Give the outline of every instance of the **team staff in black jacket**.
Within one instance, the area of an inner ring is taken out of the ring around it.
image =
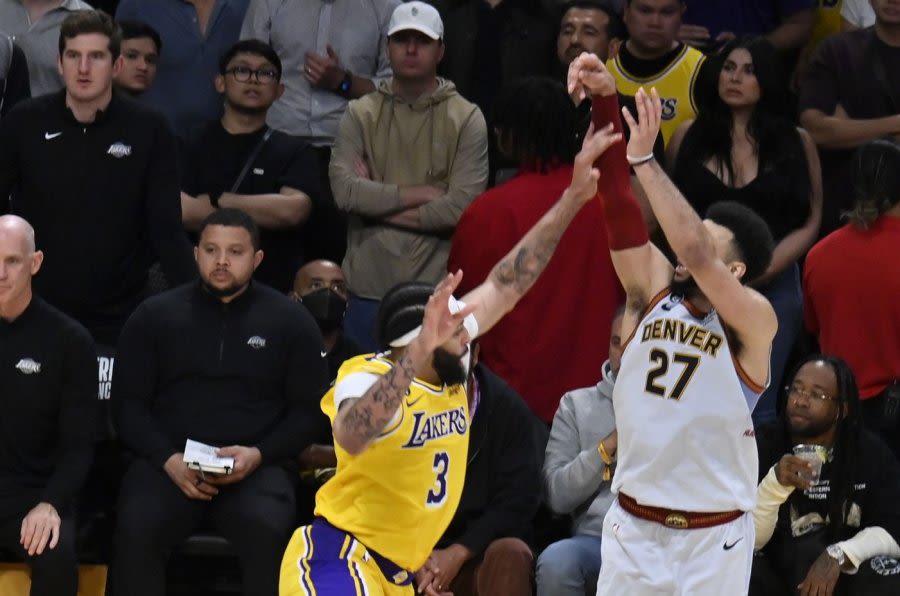
[[[22,555],[32,568],[32,595],[75,596],[78,585],[73,502],[86,478],[92,461],[96,424],[96,356],[90,335],[81,325],[32,294],[31,280],[41,267],[44,255],[35,249],[33,228],[17,216],[0,216],[0,546]]]
[[[327,386],[327,368],[321,335],[311,315],[302,306],[264,285],[251,283],[251,276],[264,257],[259,247],[259,231],[250,216],[236,209],[221,209],[210,215],[200,228],[196,258],[201,280],[155,296],[138,307],[123,329],[119,343],[112,398],[116,423],[123,442],[139,456],[126,471],[119,498],[113,577],[117,593],[138,596],[164,594],[166,557],[207,516],[236,549],[243,569],[244,594],[276,595],[281,556],[295,526],[295,477],[281,464],[294,459],[306,446],[323,440],[329,426],[317,405]],[[185,467],[182,450],[187,438],[222,447],[219,454],[235,458],[231,475],[202,475]]]
[[[43,298],[87,326],[99,343],[114,344],[120,327],[143,296],[150,264],[157,257],[170,284],[186,283],[195,273],[188,244],[182,230],[175,139],[163,116],[113,91],[113,75],[120,67],[118,26],[103,12],[76,11],[61,26],[59,67],[65,82],[65,90],[18,104],[0,123],[0,214],[11,212],[26,218],[36,228],[41,249],[53,256],[35,280],[35,289]]]
[[[474,342],[470,351],[472,358],[468,384],[469,410],[472,421],[465,482],[459,506],[449,526],[415,580],[422,594],[443,594],[446,589],[457,596],[531,596],[533,589],[533,554],[525,541],[530,537],[532,520],[537,510],[540,496],[540,471],[532,426],[534,418],[522,398],[508,385],[488,369],[477,364],[478,344]]]

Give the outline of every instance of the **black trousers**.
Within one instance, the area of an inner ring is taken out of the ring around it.
[[[75,596],[78,588],[78,565],[75,544],[76,524],[74,516],[60,512],[61,522],[59,540],[55,548],[51,549],[47,546],[41,555],[30,556],[19,542],[22,522],[30,507],[8,509],[0,512],[0,547],[21,559],[31,567],[32,577],[31,596]]]
[[[279,466],[264,465],[239,483],[219,488],[219,494],[210,501],[200,501],[187,498],[162,469],[151,465],[146,460],[138,459],[131,464],[123,479],[118,501],[118,515],[112,576],[115,593],[121,596],[164,596],[166,563],[172,551],[195,531],[206,519],[231,543],[239,558],[242,572],[243,593],[248,596],[277,596],[281,559],[295,526],[296,511],[294,475]]]

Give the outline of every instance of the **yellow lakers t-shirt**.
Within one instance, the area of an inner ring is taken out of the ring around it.
[[[438,387],[416,379],[412,384],[395,417],[378,438],[361,454],[354,456],[346,452],[336,442],[337,470],[335,476],[319,489],[316,498],[316,514],[325,518],[334,526],[354,535],[362,544],[407,570],[416,571],[421,567],[448,526],[458,506],[464,483],[468,451],[469,418],[466,391],[462,385]],[[333,423],[336,415],[335,394],[350,385],[361,386],[389,372],[393,363],[379,355],[363,355],[346,361],[339,370],[335,384],[321,400],[322,409]]]
[[[660,130],[666,144],[682,122],[696,117],[697,111],[694,101],[694,88],[705,57],[701,52],[685,44],[680,51],[664,70],[649,77],[643,78],[629,72],[624,68],[618,55],[607,62],[607,68],[615,78],[617,90],[620,94],[633,97],[642,86],[648,93],[652,87],[656,88],[662,103],[662,118]]]

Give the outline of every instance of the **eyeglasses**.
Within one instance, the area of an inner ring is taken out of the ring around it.
[[[277,80],[278,74],[276,70],[272,69],[264,69],[256,70],[241,66],[237,66],[226,70],[226,74],[231,74],[236,81],[241,82],[249,82],[251,78],[255,78],[258,83],[263,84],[268,84]]]
[[[823,393],[804,389],[796,385],[785,386],[785,390],[788,396],[795,400],[799,398],[803,398],[810,402],[816,401],[821,402],[832,401],[838,398],[835,396],[828,396]]]

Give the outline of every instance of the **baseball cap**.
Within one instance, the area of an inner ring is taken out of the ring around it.
[[[435,40],[441,39],[444,31],[441,18],[437,10],[432,6],[423,2],[414,0],[399,5],[394,11],[390,21],[387,35],[390,36],[400,31],[407,30],[413,30],[418,31]]]

